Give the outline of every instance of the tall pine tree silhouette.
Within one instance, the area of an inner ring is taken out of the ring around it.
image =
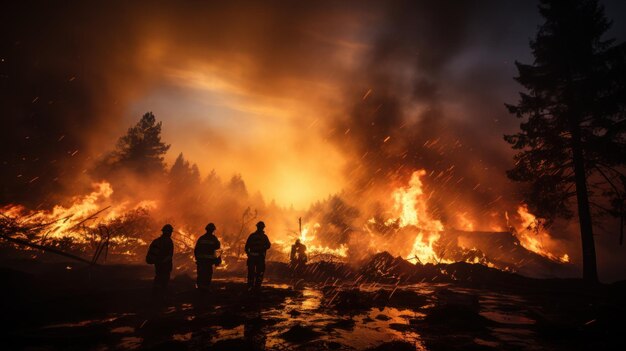
[[[507,105],[510,112],[524,119],[517,134],[505,135],[505,140],[519,151],[515,156],[516,166],[507,173],[510,179],[530,183],[525,199],[534,210],[549,218],[572,216],[570,202],[575,196],[582,244],[583,278],[589,282],[598,282],[591,205],[623,218],[624,180],[623,168],[626,157],[625,87],[626,83],[626,48],[624,44],[615,45],[614,40],[605,40],[603,36],[610,26],[603,9],[595,0],[541,0],[539,10],[545,21],[530,45],[534,58],[533,64],[516,63],[519,75],[515,78],[527,91],[520,93],[520,99],[516,105]],[[596,194],[599,198],[597,203],[591,200]],[[607,203],[612,206],[601,206]]]
[[[163,174],[165,170],[164,156],[169,149],[170,145],[164,143],[161,139],[161,132],[162,122],[156,122],[156,118],[152,112],[148,112],[143,115],[136,125],[128,129],[127,133],[118,140],[115,151],[111,155],[113,167],[130,170],[138,174],[148,175],[149,174]]]

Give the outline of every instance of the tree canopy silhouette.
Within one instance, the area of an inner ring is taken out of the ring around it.
[[[198,168],[196,164],[192,164],[184,158],[183,154],[181,152],[176,159],[169,172],[170,181],[175,187],[179,192],[183,187],[187,186],[189,187],[199,185],[200,181],[200,173]]]
[[[118,140],[115,151],[111,155],[109,162],[113,168],[124,168],[140,174],[163,174],[165,171],[165,166],[164,157],[170,146],[161,140],[161,132],[162,122],[156,122],[156,118],[152,112],[146,112],[136,125],[128,129],[127,133]]]
[[[573,216],[570,202],[575,196],[582,240],[583,278],[591,282],[597,281],[596,257],[590,206],[621,218],[623,226],[626,142],[625,96],[626,87],[626,46],[602,38],[610,27],[603,8],[594,0],[541,0],[539,10],[545,21],[530,45],[535,61],[531,64],[516,63],[518,74],[517,81],[528,91],[520,93],[520,99],[516,105],[507,105],[510,112],[523,119],[518,133],[505,136],[505,140],[519,151],[515,156],[515,167],[507,172],[510,179],[530,183],[524,198],[531,208],[548,218]]]

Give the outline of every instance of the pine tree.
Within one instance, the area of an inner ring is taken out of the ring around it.
[[[204,186],[208,189],[216,189],[222,185],[221,180],[214,169],[212,169],[210,173],[207,175],[203,181]]]
[[[539,10],[545,21],[530,45],[534,58],[533,64],[516,63],[518,74],[517,81],[528,91],[521,93],[517,105],[507,105],[510,112],[523,119],[518,133],[505,136],[505,140],[518,150],[515,167],[507,173],[510,179],[529,183],[529,188],[525,195],[527,203],[540,214],[549,218],[571,217],[570,202],[575,196],[580,227],[583,256],[583,279],[589,282],[597,282],[596,257],[590,205],[623,218],[624,180],[623,169],[626,156],[625,88],[626,84],[626,48],[625,44],[615,45],[614,40],[604,40],[603,36],[610,26],[603,9],[595,0],[541,0]],[[598,194],[598,203],[592,200]],[[613,207],[602,206],[609,202]]]
[[[231,178],[228,184],[228,188],[233,195],[238,196],[242,198],[246,198],[248,197],[248,193],[247,188],[241,174],[236,174],[231,177]]]
[[[190,164],[190,162],[185,159],[181,152],[176,159],[169,172],[170,182],[175,185],[181,187],[190,187],[198,185],[200,182],[200,175],[199,170],[196,164]]]
[[[112,164],[113,168],[124,168],[140,174],[163,174],[165,171],[164,157],[170,146],[161,141],[161,132],[162,122],[156,122],[156,118],[152,112],[145,113],[138,123],[134,126],[128,129],[127,134],[123,136],[118,140],[116,148],[112,155]]]

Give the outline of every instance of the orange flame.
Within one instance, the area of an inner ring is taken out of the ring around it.
[[[556,244],[550,234],[542,224],[543,220],[530,213],[527,205],[524,204],[518,207],[517,212],[521,220],[516,229],[518,239],[523,247],[538,254],[557,262],[569,263],[569,256],[566,252],[562,256],[558,256],[547,250],[547,246],[554,247]]]
[[[307,249],[307,256],[312,257],[319,255],[331,255],[340,258],[346,258],[348,255],[348,248],[345,244],[341,244],[338,248],[333,248],[317,244],[316,235],[321,228],[320,223],[315,223],[311,225],[307,224],[303,225],[302,230],[298,238],[302,244],[306,245]],[[290,253],[292,243],[286,243],[280,239],[275,242],[282,247],[282,252],[286,254]]]
[[[402,187],[395,190],[392,195],[395,202],[394,209],[398,214],[398,222],[401,227],[412,225],[424,230],[433,231],[442,231],[444,228],[442,223],[438,220],[432,219],[427,210],[427,203],[424,197],[422,178],[426,173],[424,169],[413,172],[408,187]]]
[[[0,209],[3,215],[20,219],[20,224],[27,226],[36,226],[46,222],[46,229],[37,234],[41,238],[62,239],[67,238],[78,244],[87,244],[90,239],[81,228],[96,228],[100,225],[110,223],[129,210],[141,207],[156,208],[155,201],[144,201],[132,206],[126,202],[111,204],[112,187],[108,182],[94,183],[94,190],[86,196],[72,198],[72,204],[67,207],[56,206],[50,211],[32,211],[18,205],[8,205]],[[413,172],[408,183],[393,190],[390,195],[391,200],[389,218],[383,223],[410,237],[401,239],[407,241],[396,247],[397,242],[383,247],[393,253],[401,255],[413,263],[449,263],[453,262],[443,257],[444,253],[437,245],[445,228],[441,220],[434,218],[428,208],[427,202],[429,195],[425,193],[423,178],[427,173],[424,169]],[[556,262],[569,262],[569,254],[562,252],[558,254],[558,244],[542,224],[542,220],[529,212],[527,205],[520,205],[517,210],[517,216],[509,216],[508,212],[503,213],[507,225],[512,225],[521,244],[525,248]],[[333,247],[326,246],[320,239],[323,228],[319,223],[305,223],[297,237],[306,247],[310,257],[318,255],[331,255],[338,258],[348,258],[349,248],[344,244]],[[453,219],[452,224],[463,230],[474,231],[478,226],[467,212],[459,212]],[[179,242],[188,247],[193,247],[196,237],[183,229],[177,229]],[[380,240],[366,225],[364,230],[370,234],[370,248],[376,251],[381,250]],[[292,239],[275,241],[281,252],[288,255],[291,249]],[[470,238],[468,243],[457,242],[458,247],[470,250],[474,249]],[[491,264],[481,258],[472,256],[467,262]],[[124,236],[110,238],[113,242],[126,240]],[[110,205],[106,211],[93,215]],[[375,224],[376,220],[372,218],[368,223]],[[493,216],[490,222],[498,220]]]
[[[101,213],[97,213],[110,204],[109,200],[114,191],[108,181],[93,184],[94,191],[84,197],[75,197],[69,207],[65,207],[58,205],[51,210],[31,211],[20,205],[8,205],[2,208],[1,212],[6,216],[20,218],[20,224],[27,226],[39,226],[43,224],[47,224],[44,231],[39,234],[52,239],[70,238],[74,243],[82,244],[87,243],[88,239],[80,230],[79,225],[95,229],[99,224],[105,224],[117,218],[126,211],[130,209],[127,202],[112,206]],[[153,201],[142,201],[133,208],[154,208],[157,204]],[[113,238],[111,240],[122,240],[122,238]]]
[[[474,222],[469,219],[468,216],[467,212],[463,212],[458,214],[457,219],[459,227],[458,229],[464,230],[467,231],[474,231],[475,227]]]
[[[426,173],[424,169],[413,172],[407,187],[401,187],[393,191],[392,196],[394,203],[393,209],[397,215],[397,219],[393,219],[387,222],[396,222],[401,227],[412,226],[418,228],[418,233],[415,238],[411,251],[407,258],[410,262],[433,263],[437,263],[443,261],[432,247],[439,240],[440,236],[439,232],[443,231],[444,227],[441,221],[432,218],[428,211],[427,200],[424,193],[422,178]]]

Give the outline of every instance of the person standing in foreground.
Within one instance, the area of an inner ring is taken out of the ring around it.
[[[146,263],[155,265],[155,276],[153,286],[153,296],[160,295],[164,295],[168,285],[172,268],[173,246],[173,242],[171,238],[173,231],[172,225],[167,224],[162,227],[162,235],[151,243],[146,258]]]
[[[249,236],[245,245],[245,251],[248,257],[247,261],[248,271],[247,281],[248,283],[248,289],[251,291],[256,290],[256,291],[260,290],[263,278],[265,267],[265,259],[266,251],[270,248],[271,244],[267,236],[264,231],[265,226],[264,222],[261,221],[256,224],[257,230]]]
[[[220,247],[220,242],[214,234],[216,227],[214,223],[210,223],[205,227],[206,233],[199,238],[196,244],[194,251],[197,267],[197,288],[200,290],[208,290],[211,283],[213,271],[213,265],[219,264],[220,258],[217,257],[216,252]]]

